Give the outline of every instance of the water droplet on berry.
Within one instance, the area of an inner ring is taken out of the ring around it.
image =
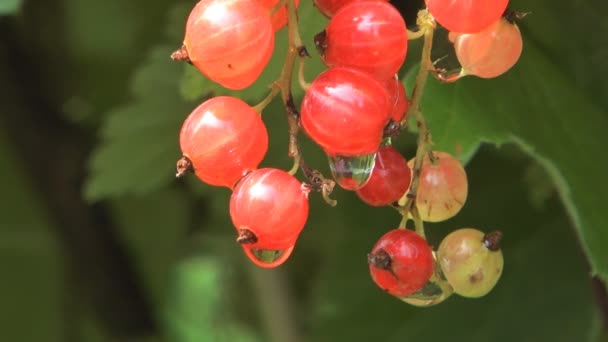
[[[375,153],[365,155],[352,157],[338,156],[340,155],[332,156],[328,155],[330,169],[333,177],[341,187],[347,190],[356,190],[364,186],[369,180],[375,164]]]
[[[260,267],[267,268],[274,268],[279,266],[285,262],[289,257],[292,253],[294,246],[285,249],[277,250],[262,249],[248,248],[244,248],[244,252],[252,262],[256,265]]]
[[[453,290],[445,278],[437,261],[434,262],[434,273],[421,289],[407,296],[400,297],[401,300],[411,305],[422,307],[432,306],[441,303],[453,294]],[[432,254],[435,258],[435,253]]]

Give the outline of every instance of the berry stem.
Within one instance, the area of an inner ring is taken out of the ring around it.
[[[424,237],[424,229],[418,213],[414,205],[417,190],[419,182],[419,177],[424,155],[430,151],[432,145],[431,134],[424,117],[420,108],[422,97],[429,73],[434,68],[431,59],[431,53],[435,24],[434,20],[430,13],[426,10],[421,10],[418,14],[417,23],[424,37],[420,68],[416,77],[415,86],[413,90],[411,102],[406,118],[412,115],[416,118],[418,133],[417,149],[414,164],[412,182],[410,189],[398,202],[402,208],[401,213],[405,218],[411,212],[415,222],[417,232]],[[407,121],[405,118],[400,124],[403,129],[406,125]]]
[[[265,98],[259,103],[252,108],[257,112],[257,113],[262,114],[262,112],[266,106],[267,106],[271,103],[274,98],[281,90],[276,84],[273,84],[271,90]]]

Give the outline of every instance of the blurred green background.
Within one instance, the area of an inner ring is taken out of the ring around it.
[[[205,186],[192,177],[174,180],[174,164],[179,156],[178,133],[183,119],[206,96],[231,93],[255,105],[267,92],[267,85],[278,76],[286,48],[286,32],[278,32],[275,55],[258,83],[243,92],[227,92],[200,75],[193,67],[169,61],[168,55],[180,46],[186,17],[195,1],[0,0],[0,341],[259,341],[282,342],[307,341],[606,341],[608,298],[601,279],[608,280],[608,184],[605,180],[608,118],[607,74],[608,46],[608,6],[603,0],[558,2],[547,0],[511,0],[511,8],[532,12],[521,24],[525,49],[519,64],[497,80],[466,79],[444,86],[430,80],[423,105],[438,149],[450,151],[468,163],[469,199],[461,213],[448,222],[427,225],[430,242],[435,245],[450,231],[464,226],[486,230],[501,229],[504,233],[505,271],[499,284],[488,296],[477,300],[454,297],[435,307],[416,309],[380,291],[370,278],[365,256],[382,233],[397,226],[400,218],[393,209],[367,207],[354,194],[336,189],[337,208],[328,207],[316,193],[311,196],[311,215],[291,259],[278,270],[260,270],[251,265],[234,242],[235,235],[228,213],[229,190]],[[272,140],[263,166],[288,168],[286,119],[280,102],[275,100],[263,114]],[[322,67],[313,49],[312,37],[328,23],[307,0],[299,8],[302,32],[313,58],[307,65],[307,78],[312,80]],[[308,163],[328,174],[325,157],[301,134],[302,148]],[[402,76],[408,81],[419,56],[420,42],[412,42]],[[404,133],[395,144],[409,158],[414,155],[415,134]],[[394,1],[411,25],[420,2]]]

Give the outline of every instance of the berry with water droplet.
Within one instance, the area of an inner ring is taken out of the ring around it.
[[[366,203],[373,206],[381,206],[388,205],[398,200],[406,192],[410,185],[411,181],[411,170],[407,163],[406,159],[393,147],[389,145],[380,148],[376,155],[374,167],[369,180],[364,186],[357,190],[357,195]]]
[[[308,199],[309,188],[285,171],[271,168],[264,168],[249,172],[236,186],[230,200],[230,215],[238,234],[237,241],[241,244],[252,261],[261,267],[275,267],[280,265],[289,257],[298,237],[306,222],[309,208]]]
[[[486,234],[476,229],[470,228],[462,228],[452,232],[443,239],[437,251],[437,257],[446,278],[456,293],[462,296],[475,298],[484,296],[492,290],[497,283],[503,271],[504,262],[500,244],[502,234],[498,231]]]
[[[382,83],[369,73],[348,67],[332,67],[322,73],[312,82],[305,95],[301,107],[301,124],[306,133],[331,156],[338,155],[346,157],[372,154],[377,150],[382,140],[384,128],[389,119],[390,109],[388,93]]]
[[[205,183],[217,186],[225,186],[232,189],[235,183],[247,172],[257,168],[264,157],[268,147],[268,134],[265,126],[258,113],[246,103],[235,97],[221,96],[207,100],[193,110],[182,125],[180,136],[180,144],[183,158],[178,161],[178,177],[190,168]]]
[[[429,280],[433,272],[433,268],[434,260],[432,255],[432,251],[425,239],[413,231],[405,229],[393,229],[381,237],[375,245],[368,257],[368,262],[371,275],[375,283],[381,288],[394,296],[401,297],[409,295],[421,289],[425,283]]]
[[[337,155],[333,156],[328,155],[330,170],[335,181],[344,189],[354,191],[366,185],[369,180],[375,165],[375,153],[371,154],[351,157],[346,157]]]

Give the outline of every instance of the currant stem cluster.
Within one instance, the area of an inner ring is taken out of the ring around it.
[[[423,94],[429,74],[433,67],[431,59],[431,54],[435,25],[434,19],[427,10],[421,10],[418,14],[417,22],[419,30],[413,33],[418,37],[423,37],[423,46],[420,66],[417,74],[414,88],[412,92],[411,103],[408,110],[408,115],[406,115],[400,124],[403,129],[407,124],[407,119],[410,115],[415,117],[418,130],[418,137],[416,154],[413,169],[413,176],[411,185],[409,191],[398,201],[399,207],[398,209],[403,217],[399,227],[404,228],[410,214],[413,219],[417,233],[424,237],[425,236],[423,222],[419,215],[417,208],[414,204],[418,187],[422,164],[425,154],[431,153],[432,143],[431,134],[423,114],[420,108]]]
[[[304,162],[298,145],[299,123],[299,113],[293,101],[293,97],[291,88],[296,59],[300,59],[298,71],[298,80],[301,87],[305,90],[310,86],[304,79],[304,59],[311,57],[303,43],[299,30],[297,10],[294,0],[281,0],[272,11],[273,13],[283,6],[287,6],[288,51],[278,80],[273,83],[270,93],[259,104],[254,107],[256,111],[261,112],[279,93],[287,114],[289,137],[288,155],[293,158],[293,165],[289,172],[292,175],[296,173],[298,169],[301,169],[308,180],[312,190],[321,192],[324,199],[330,206],[335,206],[337,202],[329,197],[335,185],[334,181],[325,177],[318,171],[310,167]]]

